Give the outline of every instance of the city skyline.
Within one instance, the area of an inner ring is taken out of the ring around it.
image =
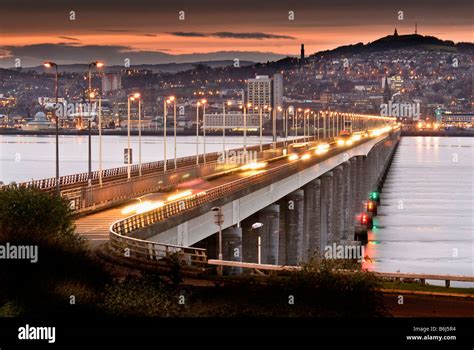
[[[57,1],[49,0],[38,4],[27,0],[19,2],[6,1],[0,16],[3,44],[0,48],[0,68],[13,67],[15,58],[22,58],[22,66],[33,66],[38,64],[47,57],[53,58],[62,64],[86,62],[90,55],[100,56],[111,65],[120,64],[124,58],[131,58],[132,64],[173,63],[235,58],[258,61],[272,60],[289,55],[298,56],[300,43],[304,43],[308,55],[320,51],[360,42],[366,43],[392,33],[396,26],[400,35],[413,33],[417,24],[419,34],[433,36],[457,42],[472,42],[472,26],[469,19],[470,1],[456,1],[448,8],[436,9],[436,2],[429,5],[435,9],[427,14],[424,1],[413,5],[407,1],[397,2],[396,6],[387,6],[371,0],[365,0],[356,6],[344,0],[329,3],[301,1],[289,5],[278,1],[271,4],[253,4],[247,0],[234,4],[232,8],[211,0],[195,4],[190,1],[152,3],[143,0],[130,4],[124,1],[114,2],[113,7],[109,2],[93,3],[89,1],[64,5]],[[215,52],[225,52],[213,58]]]

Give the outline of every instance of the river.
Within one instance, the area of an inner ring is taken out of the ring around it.
[[[55,136],[46,135],[42,136],[8,135],[0,135],[0,181],[7,184],[13,181],[18,182],[28,181],[34,179],[50,178],[55,176]],[[88,135],[77,136],[64,135],[59,137],[60,159],[60,176],[84,172],[88,172]],[[127,136],[102,136],[102,169],[124,166],[123,155],[124,150],[127,146]],[[163,137],[151,136],[142,136],[142,162],[148,162],[162,160],[164,154]],[[177,157],[192,156],[196,154],[196,136],[177,136]],[[206,136],[206,153],[222,151],[222,137],[216,136]],[[92,170],[99,170],[99,136],[92,136]],[[243,137],[229,136],[226,139],[226,150],[243,146]],[[131,145],[133,152],[132,157],[134,164],[138,163],[138,157],[139,141],[138,136],[131,136]],[[173,136],[167,136],[167,158],[171,160],[174,156],[174,141]],[[247,136],[247,145],[255,145],[260,143],[259,136]],[[201,135],[199,143],[199,153],[204,151],[204,141]],[[271,137],[263,137],[263,142],[271,142]]]
[[[403,137],[395,156],[381,194],[381,203],[374,221],[375,227],[369,234],[369,241],[365,253],[371,259],[366,259],[365,267],[377,271],[467,275],[474,276],[474,138],[466,137]]]

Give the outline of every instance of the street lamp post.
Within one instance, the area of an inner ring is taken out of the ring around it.
[[[55,146],[56,170],[55,191],[57,196],[61,195],[60,194],[59,163],[59,117],[57,109],[58,107],[58,65],[53,62],[45,62],[44,65],[47,68],[55,67],[55,83],[54,87],[55,95],[55,123],[55,142],[56,140]]]
[[[252,225],[252,229],[256,231],[257,231],[258,235],[257,244],[257,252],[258,250],[257,259],[257,263],[259,264],[263,263],[260,261],[262,260],[261,253],[261,234],[260,230],[262,226],[263,228],[263,223],[257,222]]]
[[[226,146],[225,139],[226,135],[225,131],[226,127],[226,104],[231,107],[232,103],[231,101],[227,101],[226,103],[223,103],[223,126],[222,124],[223,130],[223,158],[225,163],[226,161]]]
[[[140,94],[138,93],[133,93],[135,94],[130,94],[127,99],[128,104],[127,105],[128,109],[127,118],[127,179],[130,180],[131,176],[131,142],[130,137],[131,125],[131,117],[130,112],[131,106],[131,102],[136,100],[135,99],[140,99]]]
[[[99,142],[99,184],[101,188],[102,186],[102,107],[102,103],[101,94],[99,94],[99,108],[98,114]]]
[[[262,139],[263,135],[262,131],[263,121],[263,116],[262,118],[263,111],[261,106],[259,106],[259,138],[260,148],[260,152],[262,152],[263,148],[263,143]],[[266,108],[266,106],[263,107]]]
[[[173,121],[174,125],[174,167],[176,170],[177,166],[177,122],[177,112],[176,114],[177,104],[176,99],[173,95],[170,99],[174,104],[173,109],[174,117]]]
[[[196,165],[199,165],[199,106],[202,104],[198,101],[196,104]]]
[[[92,182],[92,167],[91,160],[92,156],[91,135],[91,105],[92,83],[92,67],[96,67],[99,68],[103,67],[103,63],[98,61],[88,63],[88,100],[89,106],[88,111],[88,185],[91,186]]]
[[[203,161],[205,165],[206,163],[206,106],[207,100],[203,99],[201,102],[203,105],[203,145]]]
[[[142,103],[140,97],[139,101],[138,110],[138,118],[139,136],[139,176],[143,175],[142,174],[142,159],[141,138],[142,134],[141,115]]]
[[[210,210],[214,213],[214,221],[216,225],[218,225],[219,229],[218,240],[218,260],[222,261],[223,260],[222,247],[222,226],[224,222],[224,216],[222,210],[222,208],[218,207],[214,207]],[[218,275],[222,277],[223,271],[223,266],[221,265],[219,266],[218,267]]]

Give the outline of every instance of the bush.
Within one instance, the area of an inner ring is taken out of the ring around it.
[[[39,243],[44,241],[57,242],[68,245],[70,247],[79,247],[83,244],[83,240],[75,234],[74,220],[74,214],[65,199],[47,194],[36,189],[19,187],[10,187],[0,191],[0,242],[7,242],[19,244],[23,243],[30,244]]]
[[[53,314],[57,312],[76,311],[91,302],[91,295],[98,293],[103,284],[108,281],[108,275],[104,270],[100,261],[87,250],[83,239],[76,235],[74,231],[74,215],[65,200],[34,189],[20,188],[9,188],[0,191],[0,245],[30,246],[37,248],[37,262],[33,263],[29,260],[19,259],[8,259],[0,261],[0,306],[6,302],[14,300],[26,314]],[[76,291],[76,306],[72,310],[69,301],[70,295]],[[71,293],[68,297],[65,293]]]
[[[122,317],[175,317],[181,315],[183,310],[183,306],[179,304],[179,295],[176,290],[165,283],[159,278],[147,277],[130,277],[130,276],[121,281],[117,281],[107,286],[105,290],[105,297],[103,302],[99,307],[107,316]]]

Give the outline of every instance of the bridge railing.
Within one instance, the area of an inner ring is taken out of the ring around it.
[[[162,263],[174,256],[178,259],[180,263],[189,266],[204,269],[207,265],[207,256],[206,249],[179,246],[175,245],[158,243],[127,237],[116,236],[113,240],[110,241],[109,248],[111,251],[117,255],[121,255],[126,258],[136,259]]]

